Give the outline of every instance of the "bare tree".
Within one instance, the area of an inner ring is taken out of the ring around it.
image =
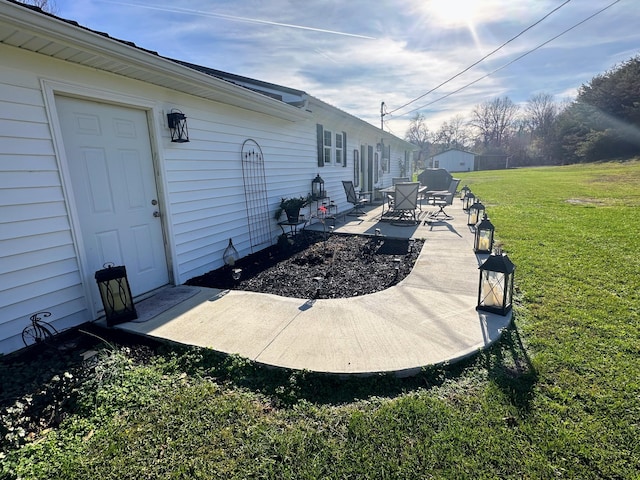
[[[545,138],[552,132],[553,124],[558,113],[558,107],[554,100],[553,95],[546,93],[538,93],[530,98],[525,108],[526,113],[525,117],[528,125],[531,130],[532,136],[540,138]]]
[[[434,136],[434,142],[439,144],[443,149],[456,148],[468,148],[470,136],[466,121],[462,115],[458,114],[453,117],[448,121],[444,121]]]
[[[39,8],[44,11],[52,14],[56,14],[58,10],[56,3],[55,5],[55,0],[21,0],[21,3],[34,6]]]
[[[505,146],[510,130],[512,129],[517,118],[519,107],[515,104],[507,97],[502,97],[477,105],[472,112],[472,119],[469,124],[477,129],[481,138],[482,143],[485,148],[494,147],[500,148]]]
[[[424,162],[429,155],[431,144],[431,134],[427,125],[424,115],[420,113],[417,113],[412,119],[404,139],[419,147],[418,157],[416,160],[416,166],[420,165],[424,165]]]

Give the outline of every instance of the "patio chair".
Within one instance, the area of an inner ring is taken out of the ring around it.
[[[439,191],[427,191],[427,203],[438,207],[437,211],[429,212],[427,221],[432,220],[452,220],[453,216],[449,215],[445,210],[446,207],[452,204],[455,193],[460,182],[460,179],[453,178],[451,181],[447,190]]]
[[[393,202],[393,211],[399,214],[398,220],[402,220],[409,215],[414,221],[417,221],[416,212],[418,201],[419,182],[400,182],[395,185],[395,192]]]
[[[407,177],[393,177],[392,180],[392,185],[394,186],[398,183],[403,183],[410,182],[410,179]],[[387,199],[387,203],[390,210],[393,209],[394,199],[394,195],[395,194],[391,193],[386,195]]]
[[[363,198],[356,192],[352,181],[342,181],[346,196],[347,201],[354,206],[353,210],[347,215],[352,216],[356,216],[363,215],[366,213],[361,209],[370,201],[366,198]]]
[[[410,179],[407,177],[393,177],[392,180],[392,185],[394,185],[394,186],[398,183],[403,183],[410,182]]]

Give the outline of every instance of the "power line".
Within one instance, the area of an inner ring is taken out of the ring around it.
[[[480,81],[509,66],[518,61],[524,57],[550,43],[558,38],[588,21],[621,1],[622,0],[615,0],[615,1],[574,25],[548,40],[503,65],[481,77],[445,95],[414,109],[397,116],[404,116],[431,105],[459,92]]]
[[[548,13],[540,19],[523,30],[515,36],[511,38],[489,53],[463,70],[438,85],[425,93],[406,103],[401,106],[394,109],[387,114],[391,114],[413,103],[431,93],[463,74],[489,57],[500,50],[508,44],[521,36],[529,30],[543,21],[551,15],[571,1],[572,0],[566,0],[566,1]]]

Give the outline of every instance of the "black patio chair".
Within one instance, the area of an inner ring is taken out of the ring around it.
[[[361,196],[356,192],[352,181],[342,181],[346,196],[348,202],[354,205],[353,210],[347,215],[351,216],[355,216],[364,215],[365,213],[362,209],[369,201],[368,199]]]
[[[446,207],[452,204],[457,188],[461,180],[453,178],[451,181],[448,189],[441,191],[426,191],[427,203],[438,207],[437,211],[428,212],[428,221],[435,220],[452,220],[453,216],[449,215],[445,210]]]

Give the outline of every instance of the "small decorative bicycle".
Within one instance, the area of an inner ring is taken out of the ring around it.
[[[22,338],[23,342],[27,347],[31,345],[45,343],[51,343],[53,336],[59,333],[51,324],[43,320],[42,317],[46,318],[51,316],[51,312],[38,312],[30,316],[31,324],[24,328],[22,332]]]

